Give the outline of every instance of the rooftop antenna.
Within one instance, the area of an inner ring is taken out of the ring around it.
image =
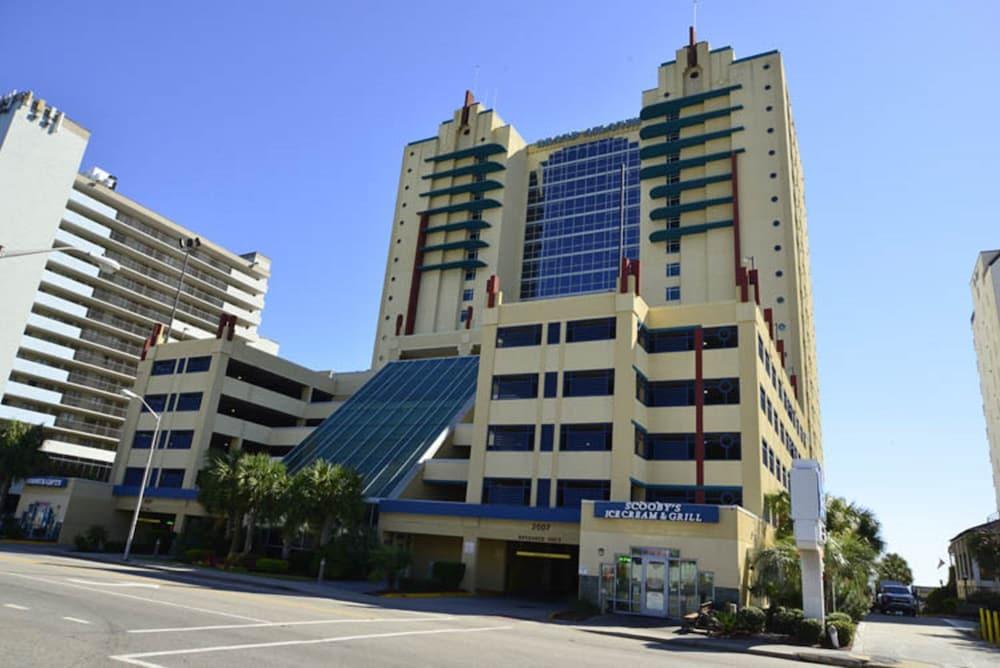
[[[478,83],[478,79],[480,67],[477,63],[474,68],[474,72],[473,83],[471,89],[475,91]]]
[[[697,0],[692,0],[692,28],[695,29],[697,25]]]

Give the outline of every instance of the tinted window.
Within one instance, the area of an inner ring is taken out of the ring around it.
[[[582,500],[608,500],[610,496],[610,481],[604,480],[560,480],[557,484],[557,506],[562,507],[579,508]]]
[[[536,501],[536,507],[549,507],[550,503],[551,482],[550,479],[539,479],[537,482]]]
[[[209,370],[211,362],[211,356],[200,356],[198,357],[194,357],[188,358],[186,369],[186,373],[204,372]]]
[[[152,443],[153,433],[152,431],[135,431],[132,447],[135,449],[148,449]]]
[[[694,405],[694,381],[689,380],[669,381],[660,381],[650,382],[637,375],[636,386],[636,398],[645,405],[652,407],[685,406]]]
[[[573,321],[567,323],[566,339],[567,343],[614,339],[616,330],[615,323],[615,317],[607,318]]]
[[[558,322],[548,323],[547,330],[547,343],[551,345],[560,343],[561,331],[561,323]]]
[[[140,486],[143,478],[144,469],[140,467],[128,467],[125,472],[124,478],[122,484],[126,486],[133,486],[137,487]]]
[[[165,488],[181,488],[183,484],[184,474],[184,469],[163,469],[160,475],[158,487]]]
[[[492,425],[488,427],[487,450],[506,451],[530,451],[534,449],[534,425]]]
[[[169,449],[189,449],[192,445],[194,433],[192,430],[177,430],[170,432],[166,447]]]
[[[544,379],[544,398],[553,398],[557,396],[558,384],[558,372],[546,372]]]
[[[492,399],[525,399],[537,397],[538,383],[538,376],[534,374],[517,374],[513,375],[494,376],[492,388]]]
[[[202,394],[201,392],[192,392],[190,393],[182,393],[177,396],[176,409],[178,411],[196,411],[200,409]]]
[[[524,506],[529,505],[530,497],[531,479],[524,479],[484,478],[482,503],[487,504],[513,505]]]
[[[741,459],[741,436],[739,432],[725,433],[704,433],[705,460],[725,460],[732,461]]]
[[[704,401],[705,405],[723,405],[738,404],[740,401],[739,382],[739,378],[723,378],[721,379],[706,379],[703,381],[704,391]]]
[[[614,369],[605,369],[603,370],[581,371],[564,371],[563,392],[563,397],[605,396],[613,394],[614,388]]]
[[[704,349],[711,349],[734,348],[738,346],[737,326],[723,326],[721,327],[712,327],[704,328],[703,333],[703,343]]]
[[[145,403],[143,405],[141,411],[143,412],[147,412],[146,403],[154,411],[158,413],[163,412],[167,404],[167,395],[163,394],[155,394],[153,395],[146,395],[144,398]]]
[[[512,327],[498,327],[496,343],[497,348],[504,348],[530,346],[535,346],[541,344],[541,331],[542,327],[539,323],[538,325],[531,325]]]
[[[567,451],[610,451],[612,447],[612,424],[608,423],[600,424],[563,424],[561,428],[560,443],[560,450]]]
[[[151,375],[164,375],[173,374],[176,367],[177,360],[172,359],[170,360],[158,360],[153,362],[151,371]]]
[[[554,432],[554,425],[550,424],[541,425],[540,451],[544,452],[553,450]]]
[[[656,353],[689,351],[694,349],[694,330],[689,328],[651,331],[644,328],[639,331],[638,342],[647,353]]]

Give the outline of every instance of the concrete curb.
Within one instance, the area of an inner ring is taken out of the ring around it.
[[[718,640],[702,639],[685,636],[683,640],[675,640],[671,642],[678,646],[699,648],[718,652],[741,653],[771,658],[854,668],[881,668],[881,664],[874,663],[867,657],[853,654],[835,655],[821,654],[806,648],[784,651],[768,649],[764,646],[756,647],[741,647]],[[671,643],[669,638],[663,636],[645,635],[649,640],[661,643]]]

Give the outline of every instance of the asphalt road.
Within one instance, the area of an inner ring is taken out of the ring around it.
[[[133,666],[173,668],[183,666],[262,668],[274,666],[546,666],[643,666],[668,663],[673,666],[772,666],[776,660],[753,656],[672,649],[629,634],[597,633],[569,626],[517,618],[515,607],[485,606],[473,599],[415,603],[359,596],[336,598],[291,594],[263,587],[186,582],[157,571],[51,555],[0,551],[0,666]]]
[[[853,652],[865,655],[880,663],[910,667],[929,666],[980,668],[1000,666],[1000,649],[976,640],[970,633],[974,625],[967,621],[923,616],[914,618],[890,615],[872,614],[864,621],[859,638],[853,648]]]

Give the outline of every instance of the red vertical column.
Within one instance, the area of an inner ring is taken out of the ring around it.
[[[428,214],[421,214],[418,233],[407,308],[405,330],[405,335],[412,335],[414,332],[422,272],[421,267],[423,260],[423,248],[426,242],[426,231],[428,224]]]
[[[703,331],[702,327],[696,327],[694,334],[695,374],[695,436],[696,483],[698,488],[696,492],[696,502],[701,504],[705,502],[704,483],[704,462],[705,458],[704,435],[704,422],[703,418],[704,404],[703,353]]]

